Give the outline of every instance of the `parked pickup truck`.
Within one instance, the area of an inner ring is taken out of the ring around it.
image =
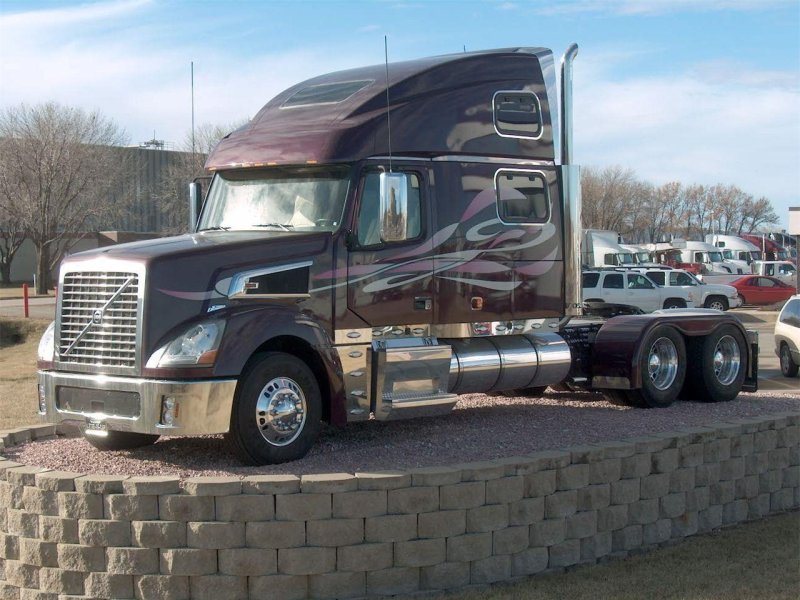
[[[604,269],[598,270],[583,271],[582,286],[585,302],[604,302],[610,304],[621,304],[634,306],[646,312],[651,312],[662,309],[694,307],[689,291],[681,287],[662,287],[643,274],[632,270]]]
[[[735,287],[728,285],[702,282],[690,273],[679,269],[644,269],[636,269],[664,288],[674,288],[678,287],[686,289],[695,306],[715,309],[723,311],[741,306],[742,302]]]

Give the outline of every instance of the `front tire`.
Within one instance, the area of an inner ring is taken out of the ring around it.
[[[791,355],[791,352],[787,343],[783,342],[780,348],[780,365],[782,374],[786,377],[795,377],[800,369],[799,365],[795,363]]]
[[[729,306],[728,301],[724,297],[716,296],[712,296],[707,299],[705,303],[706,308],[724,311],[728,310]]]
[[[672,327],[665,325],[659,325],[648,334],[643,342],[639,365],[643,387],[635,390],[627,390],[618,396],[625,399],[627,404],[649,408],[665,408],[673,403],[683,387],[686,376],[687,362],[685,344],[682,336]]]
[[[244,463],[256,465],[283,463],[301,458],[308,452],[315,442],[320,430],[322,410],[321,395],[318,383],[310,368],[301,360],[292,355],[279,352],[271,352],[263,355],[249,368],[237,387],[231,418],[231,427],[226,437],[232,450]]]
[[[709,402],[724,402],[732,400],[739,394],[745,377],[747,354],[747,348],[744,337],[738,328],[732,325],[723,325],[706,337],[692,340],[689,350],[689,369],[686,390],[691,397]]]
[[[85,434],[84,437],[94,447],[102,451],[109,451],[130,450],[154,444],[158,440],[160,436],[155,434],[147,434],[119,431],[107,431],[107,435],[102,436],[90,434]]]

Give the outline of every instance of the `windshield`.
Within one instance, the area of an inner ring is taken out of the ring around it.
[[[638,262],[642,263],[646,263],[650,261],[650,256],[648,252],[642,251],[643,252],[638,252],[636,255],[638,259]]]
[[[627,264],[634,264],[633,254],[625,253],[617,253],[618,264],[622,265]]]
[[[761,255],[761,251],[751,251],[750,254],[752,260],[762,260]]]
[[[722,256],[720,252],[710,252],[708,253],[710,261],[711,262],[713,263],[718,262],[722,262],[723,260]]]
[[[732,251],[732,250],[727,249],[729,250],[723,250],[722,253],[723,257],[727,260],[732,260],[735,258]]]
[[[306,168],[306,167],[263,170],[244,170],[218,173],[212,182],[204,207],[198,231],[213,229],[240,230],[267,229],[285,231],[334,231],[340,225],[349,179],[349,167]]]

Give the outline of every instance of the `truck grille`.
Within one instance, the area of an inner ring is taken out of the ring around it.
[[[135,367],[137,346],[139,278],[137,274],[125,272],[72,272],[65,274],[62,284],[59,341],[59,357],[62,362],[114,367]]]

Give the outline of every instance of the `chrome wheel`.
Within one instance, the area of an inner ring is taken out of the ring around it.
[[[666,337],[658,337],[650,348],[647,362],[648,374],[655,388],[662,391],[670,388],[674,382],[678,372],[678,352],[672,340]]]
[[[275,446],[285,446],[292,443],[301,433],[306,421],[307,409],[305,396],[300,386],[293,380],[287,377],[279,377],[269,381],[260,392],[256,406],[256,423],[261,434],[266,441]]]
[[[737,379],[741,364],[741,357],[738,343],[734,338],[729,335],[725,335],[718,340],[715,347],[713,355],[713,368],[716,379],[723,385],[729,385]]]
[[[709,303],[708,308],[721,311],[724,311],[726,308],[724,304],[721,300],[715,300],[717,299],[713,300]]]

